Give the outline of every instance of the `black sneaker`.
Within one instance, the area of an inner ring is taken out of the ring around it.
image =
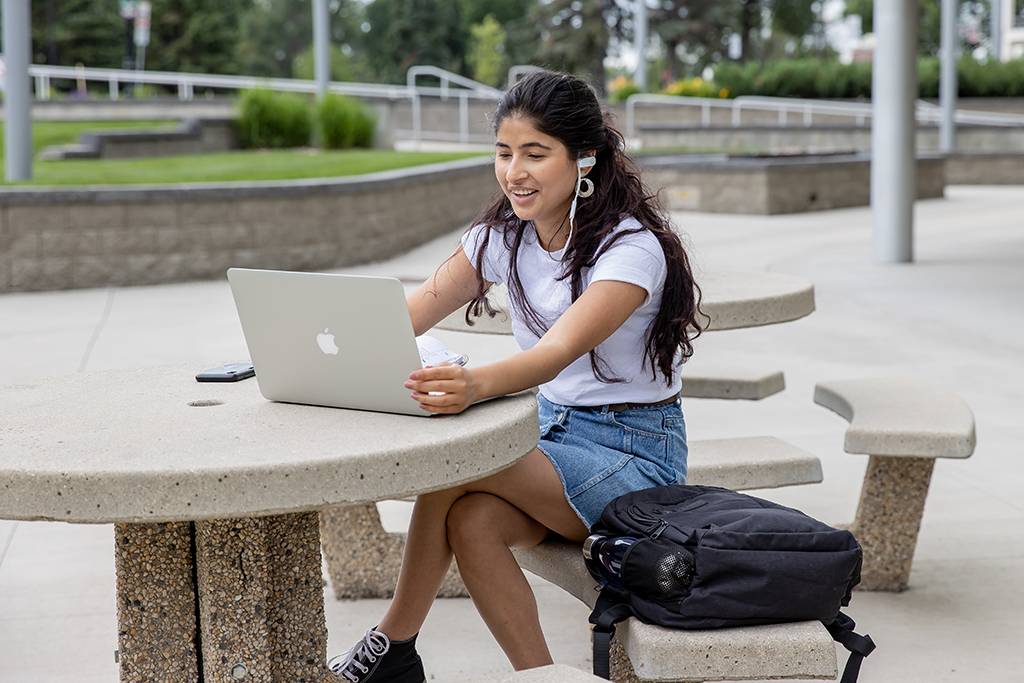
[[[327,665],[330,671],[337,675],[340,680],[352,683],[425,683],[425,676],[421,659],[415,649],[416,636],[404,641],[392,641],[382,632],[373,628],[368,630],[361,641],[348,651],[329,659]]]

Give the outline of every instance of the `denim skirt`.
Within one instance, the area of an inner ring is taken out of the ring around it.
[[[596,523],[608,502],[628,492],[658,486],[685,482],[687,467],[687,448],[684,418],[679,401],[664,406],[635,408],[614,412],[603,406],[591,408],[563,406],[538,395],[540,435],[538,447],[551,461],[561,480],[567,501],[588,529]]]

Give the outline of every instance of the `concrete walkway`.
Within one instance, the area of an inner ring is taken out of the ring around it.
[[[676,224],[689,235],[693,257],[701,268],[760,268],[803,276],[816,283],[817,312],[801,321],[775,327],[708,334],[699,341],[697,354],[748,361],[786,370],[788,390],[758,403],[690,400],[685,404],[691,438],[773,434],[821,456],[825,483],[762,494],[828,521],[851,519],[867,458],[842,453],[844,420],[811,403],[813,385],[817,380],[899,373],[928,379],[958,391],[977,414],[978,447],[973,459],[937,463],[909,590],[900,595],[856,593],[850,613],[880,646],[863,667],[864,682],[1015,681],[1024,667],[1018,615],[1024,610],[1024,501],[1024,460],[1016,459],[1024,439],[1024,210],[1024,188],[951,187],[946,198],[917,204],[917,264],[879,267],[870,261],[870,211],[857,209],[775,217],[675,214]],[[203,368],[247,356],[226,282],[204,282],[165,286],[0,296],[0,383],[43,382],[47,375],[178,362]],[[112,527],[0,521],[0,681],[15,683],[116,681]],[[442,683],[497,681],[510,669],[468,600],[445,600],[436,604],[419,640],[431,681]],[[587,611],[555,588],[536,580],[542,618],[556,662],[588,668]],[[383,601],[337,603],[327,597],[331,653],[345,649],[383,614]],[[455,246],[455,233],[387,263],[346,270],[423,278]],[[511,351],[511,340],[441,332],[437,335],[479,364]],[[407,521],[408,503],[384,504],[385,524],[398,529]]]

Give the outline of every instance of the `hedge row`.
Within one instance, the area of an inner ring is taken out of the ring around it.
[[[871,63],[842,64],[835,61],[816,59],[793,59],[769,62],[763,65],[756,63],[721,63],[714,68],[714,84],[729,91],[730,96],[751,95],[808,98],[871,98]],[[1024,97],[1024,58],[1005,62],[979,62],[966,56],[958,61],[958,95],[965,97]],[[919,58],[918,63],[919,97],[930,98],[938,97],[940,68],[938,58]]]
[[[320,146],[330,149],[372,146],[376,123],[372,114],[356,101],[338,94],[330,94],[318,102],[302,95],[277,92],[265,89],[243,91],[239,101],[238,127],[242,146],[248,148],[280,148],[309,146],[315,133],[315,140]]]

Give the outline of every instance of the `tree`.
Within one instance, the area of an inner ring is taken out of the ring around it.
[[[612,36],[622,37],[633,9],[627,4],[621,5],[614,0],[543,0],[534,6],[530,14],[531,19],[540,29],[540,42],[537,58],[552,68],[583,75],[593,85],[599,96],[603,97],[606,91],[604,63]]]
[[[535,61],[539,36],[538,28],[531,22],[530,11],[538,0],[460,0],[462,17],[467,35],[470,33],[471,27],[480,23],[488,16],[492,16],[500,24],[506,35],[505,47],[506,65],[529,64]]]
[[[293,77],[297,59],[313,44],[311,0],[244,0],[249,6],[241,18],[240,35],[236,53],[237,62],[243,73],[271,77]],[[369,77],[354,55],[360,52],[364,36],[361,25],[364,21],[364,10],[359,0],[333,0],[328,4],[331,43],[350,59],[355,78]]]
[[[411,66],[426,64],[460,73],[464,72],[466,36],[463,30],[459,4],[454,2],[436,2],[432,0],[375,0],[366,7],[366,16],[369,29],[366,35],[365,47],[369,64],[378,79],[390,82],[404,82],[406,72]]]
[[[500,85],[505,71],[505,44],[507,37],[503,28],[493,16],[487,15],[482,22],[474,25],[470,28],[470,47],[466,57],[468,64],[472,71],[472,78],[481,82],[496,86]]]
[[[236,73],[240,70],[237,58],[240,25],[244,14],[251,4],[251,0],[219,0],[213,3],[206,0],[152,0],[151,29],[150,44],[146,51],[146,70],[156,70],[207,73]]]
[[[124,22],[119,15],[118,0],[37,0],[32,3],[31,11],[33,47],[32,58],[33,62],[60,65],[73,65],[80,63],[90,67],[120,68],[125,48]]]
[[[681,77],[687,73],[699,73],[708,65],[724,58],[725,37],[729,32],[728,28],[734,17],[735,8],[717,0],[661,0],[658,8],[651,16],[650,25],[665,48],[665,69],[664,80],[671,81]]]
[[[941,40],[941,0],[921,0],[918,4],[918,52],[927,55],[936,55],[939,51]],[[990,2],[974,0],[960,3],[959,14],[961,27],[968,19],[978,26],[977,35],[968,35],[960,32],[960,44],[963,49],[970,50],[978,46],[981,36],[989,37],[990,23],[988,19],[990,8]],[[846,0],[845,16],[860,16],[863,33],[874,32],[873,21],[873,0]]]

